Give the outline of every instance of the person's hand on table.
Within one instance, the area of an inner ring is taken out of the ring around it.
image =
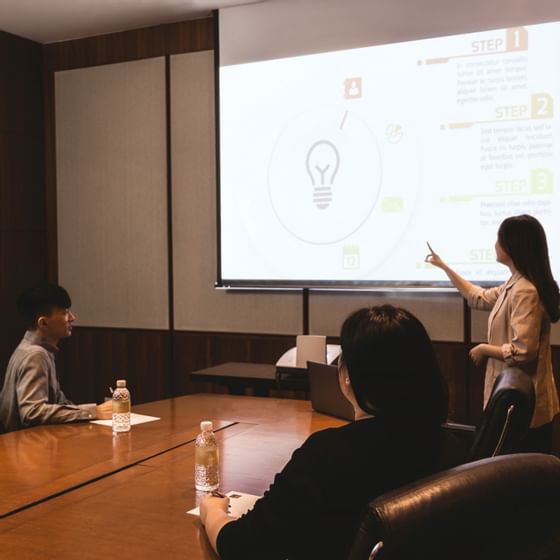
[[[211,512],[223,511],[227,516],[229,503],[229,498],[225,497],[221,498],[209,494],[201,499],[200,506],[200,518],[203,525],[206,525],[207,517],[213,513]]]
[[[112,419],[112,399],[105,402],[96,406],[96,419]]]
[[[235,520],[228,515],[229,497],[220,497],[210,494],[202,498],[199,506],[200,512],[200,520],[206,531],[210,543],[214,551],[217,553],[217,541],[218,535],[222,528],[227,524]]]

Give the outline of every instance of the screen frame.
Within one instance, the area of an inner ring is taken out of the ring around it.
[[[221,185],[221,126],[220,114],[221,110],[220,95],[220,10],[213,10],[214,29],[215,127],[216,203],[216,232],[217,238],[216,255],[217,259],[215,288],[225,289],[278,290],[316,289],[322,291],[328,291],[332,289],[334,292],[364,290],[388,292],[395,291],[401,292],[408,291],[412,292],[427,291],[442,293],[454,290],[453,284],[449,279],[435,280],[415,280],[411,281],[397,280],[337,280],[297,279],[289,280],[281,278],[277,279],[258,279],[228,278],[223,276],[222,271]],[[383,45],[446,36],[439,34],[416,37],[407,40],[393,41],[384,41],[373,43],[375,45]],[[493,287],[504,283],[508,278],[500,280],[474,280],[475,285],[483,287]],[[460,32],[454,30],[449,36],[465,33],[472,33],[481,32],[495,28],[491,25],[489,29],[466,29]],[[560,21],[554,18],[543,21],[531,21],[528,17],[525,25]],[[443,270],[441,275],[445,277]],[[502,29],[508,26],[504,25]]]

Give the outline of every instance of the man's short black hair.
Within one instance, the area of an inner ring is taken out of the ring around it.
[[[54,308],[59,308],[66,309],[71,307],[71,300],[69,294],[63,287],[53,284],[42,284],[28,289],[19,296],[16,303],[18,311],[24,319],[28,328],[33,329],[37,328],[37,321],[40,316],[45,315],[49,315]]]

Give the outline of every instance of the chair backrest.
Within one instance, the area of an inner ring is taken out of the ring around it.
[[[506,368],[500,374],[495,381],[492,393],[484,412],[482,420],[475,433],[469,454],[469,461],[475,460],[496,455],[512,453],[518,451],[519,445],[526,434],[528,430],[535,407],[535,394],[534,385],[529,375],[517,368]]]
[[[536,454],[516,454],[492,457],[446,470],[376,498],[370,503],[350,553],[349,560],[449,560],[538,560],[551,560],[560,558],[560,532],[558,528],[558,505],[560,498],[560,460],[552,455]]]

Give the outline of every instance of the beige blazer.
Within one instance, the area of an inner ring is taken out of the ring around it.
[[[558,395],[552,369],[550,338],[550,322],[534,285],[520,274],[516,273],[505,283],[495,288],[485,289],[473,285],[467,299],[469,306],[476,309],[491,310],[488,322],[488,343],[502,348],[502,360],[489,358],[486,367],[484,393],[484,407],[488,402],[495,379],[504,368],[510,366],[518,367],[528,373],[534,381],[536,394],[536,404],[531,427],[537,427],[550,422],[560,410]]]

